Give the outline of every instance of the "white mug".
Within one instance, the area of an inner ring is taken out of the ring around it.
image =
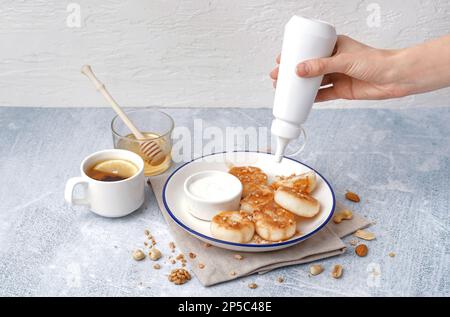
[[[136,210],[143,204],[144,200],[145,177],[144,174],[144,162],[140,156],[130,151],[119,149],[113,149],[96,152],[90,155],[83,160],[80,167],[81,172],[81,176],[72,178],[67,181],[65,191],[65,200],[72,205],[85,205],[93,212],[99,215],[107,217],[121,217],[127,215]],[[123,180],[110,182],[100,181],[91,178],[86,174],[86,170],[95,163],[110,159],[122,159],[127,160],[135,164],[138,168],[138,172],[131,177]],[[81,185],[85,187],[84,198],[73,198],[73,190],[77,185]]]

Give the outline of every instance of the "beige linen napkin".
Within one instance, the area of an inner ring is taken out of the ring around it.
[[[208,286],[256,273],[264,273],[276,268],[315,261],[344,253],[346,246],[340,238],[369,225],[369,221],[361,216],[354,214],[353,219],[344,221],[338,225],[331,222],[315,235],[308,239],[298,244],[288,248],[276,251],[256,253],[250,253],[231,251],[211,246],[207,247],[205,243],[189,234],[176,224],[169,216],[162,201],[162,190],[168,174],[150,177],[150,182],[159,206],[172,234],[178,248],[186,255],[191,252],[196,255],[195,259],[186,258],[191,261],[192,270],[203,285]],[[233,257],[237,254],[243,255],[244,259],[238,260]],[[198,263],[204,264],[204,268],[200,270]]]

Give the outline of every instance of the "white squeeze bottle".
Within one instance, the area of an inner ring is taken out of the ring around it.
[[[284,154],[285,149],[289,141],[298,138],[302,131],[301,125],[305,122],[314,102],[316,95],[321,83],[323,76],[311,78],[301,78],[296,75],[296,67],[300,62],[311,59],[331,56],[337,38],[335,29],[331,24],[313,19],[309,19],[298,16],[293,16],[285,26],[277,83],[274,101],[273,114],[275,118],[272,123],[271,130],[272,135],[276,137],[277,147],[275,155],[277,162],[280,162]]]

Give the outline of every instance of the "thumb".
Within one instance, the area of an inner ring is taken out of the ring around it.
[[[298,76],[307,78],[314,77],[331,73],[344,73],[347,68],[347,62],[339,55],[335,56],[309,60],[303,62],[297,65],[296,71]]]

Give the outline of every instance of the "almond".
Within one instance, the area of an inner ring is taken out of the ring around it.
[[[354,237],[355,236],[361,239],[369,241],[375,239],[375,235],[372,233],[368,231],[362,230],[358,230],[354,233]]]
[[[354,202],[360,202],[360,198],[359,197],[356,193],[349,191],[345,194],[346,199],[347,199]]]

